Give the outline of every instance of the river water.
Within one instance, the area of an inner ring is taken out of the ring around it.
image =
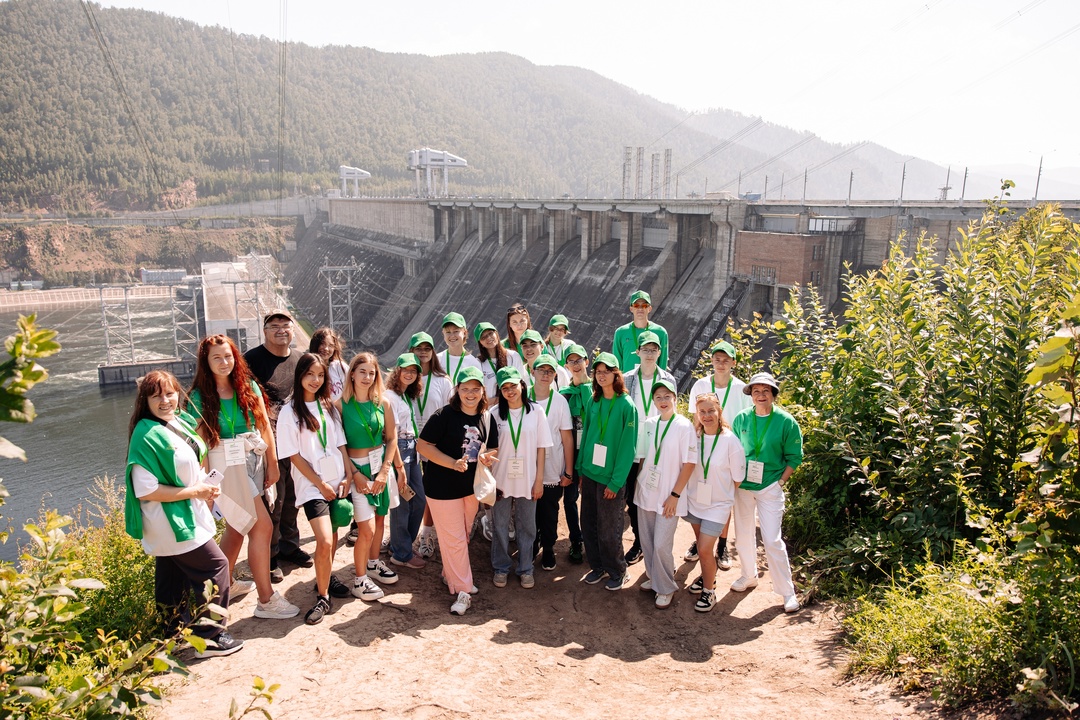
[[[0,525],[11,525],[14,533],[6,545],[0,545],[0,559],[11,560],[18,556],[17,543],[28,540],[21,527],[26,521],[36,519],[42,507],[55,508],[67,514],[87,499],[95,477],[108,475],[121,481],[126,459],[126,430],[134,401],[135,387],[102,389],[97,384],[97,366],[106,360],[100,306],[96,303],[38,309],[38,326],[58,330],[62,351],[40,363],[49,371],[49,379],[32,390],[29,395],[38,413],[35,422],[25,425],[0,423],[0,434],[25,450],[28,462],[0,459],[0,475],[11,496],[0,510]],[[168,298],[155,298],[132,301],[132,321],[137,360],[173,355],[173,332]],[[19,312],[0,312],[0,338],[13,333]]]

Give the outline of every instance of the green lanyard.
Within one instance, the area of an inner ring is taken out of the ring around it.
[[[609,406],[606,418],[602,422],[600,419],[603,409],[603,403],[606,398],[600,397],[597,418],[600,430],[599,437],[600,443],[603,444],[606,432],[606,428],[610,420],[610,416],[615,404],[614,398]]]
[[[668,432],[672,423],[675,418],[674,412],[668,420],[662,435],[658,435],[654,436],[654,447],[655,451],[654,458],[654,465],[658,465],[660,457],[662,443]]]
[[[371,441],[377,446],[381,445],[383,427],[378,418],[378,408],[372,403],[368,402],[372,407],[372,412],[365,417],[360,403],[354,398],[349,400],[349,405],[353,406],[357,417]],[[375,432],[372,432],[372,425],[375,425]],[[374,423],[370,422],[374,418]]]
[[[221,411],[218,416],[223,420],[227,420],[229,435],[234,438],[236,434],[235,432],[236,416],[238,405],[234,394],[234,397],[221,402],[220,405]],[[229,411],[227,415],[224,411],[225,403],[229,403]]]
[[[550,415],[550,407],[552,402],[552,398],[554,393],[549,390],[549,395],[547,403],[545,410],[545,415],[548,416]],[[532,401],[536,402],[535,385],[529,389],[529,396]]]
[[[645,416],[648,417],[651,408],[652,396],[652,390],[655,386],[655,382],[658,372],[659,371],[655,371],[650,382],[650,390],[647,396],[644,390],[644,383],[640,382],[643,406],[645,411]],[[642,382],[644,379],[643,374],[639,374],[639,378]]]
[[[762,443],[766,437],[774,415],[774,411],[771,410],[763,432],[761,433],[761,437],[758,436],[758,415],[754,412],[753,434],[754,458],[756,459],[760,453]]]
[[[429,394],[430,384],[433,373],[429,372],[421,398],[419,402],[419,406],[421,413],[422,418],[424,413]],[[415,426],[415,419],[414,421],[414,428]],[[411,401],[410,403],[410,409],[411,407]]]
[[[510,431],[511,438],[513,443],[516,457],[518,448],[520,435],[524,421],[524,408],[522,408],[522,416],[518,426],[517,432],[515,434],[512,418],[512,410],[508,410],[506,421]]]
[[[414,432],[414,436],[418,437],[419,433],[416,422],[414,407],[411,399],[406,396],[405,400],[409,409],[410,414],[411,422]],[[422,407],[421,410],[422,413]]]
[[[730,377],[721,406],[722,413],[726,409],[726,405],[731,388],[733,383]],[[711,385],[713,394],[716,394],[715,373],[711,376]]]
[[[488,362],[490,367],[491,367],[492,373],[494,376],[497,372],[497,368],[495,360],[489,358],[487,361]]]
[[[710,452],[708,461],[705,460],[704,449],[704,441],[699,445],[699,449],[701,464],[703,471],[703,481],[707,483],[709,470],[715,449],[720,436],[719,427],[717,434],[714,438]],[[702,440],[704,440],[704,431],[703,433]]]
[[[327,450],[327,429],[321,400],[316,399],[316,403],[320,418],[320,424],[317,433],[318,438],[325,453]]]
[[[457,376],[460,371],[462,365],[466,354],[464,353],[458,357],[459,359],[455,371],[451,377],[451,384],[457,384]],[[445,351],[446,363],[448,369],[450,364],[449,348]]]

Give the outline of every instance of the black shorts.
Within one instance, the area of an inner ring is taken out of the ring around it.
[[[316,518],[325,516],[330,517],[330,502],[320,498],[310,500],[304,503],[302,507],[309,522]]]

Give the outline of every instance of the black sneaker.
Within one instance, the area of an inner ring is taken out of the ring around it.
[[[288,553],[279,553],[278,559],[288,561],[299,567],[306,568],[313,567],[314,562],[310,555],[302,549],[298,548]]]
[[[305,623],[309,625],[315,625],[321,622],[325,616],[331,611],[331,603],[329,597],[322,596],[318,596],[316,603],[305,615]]]
[[[640,546],[636,543],[634,543],[625,555],[625,560],[628,566],[633,565],[643,560],[643,553]]]
[[[283,582],[284,578],[283,572],[278,565],[276,557],[271,559],[270,577],[271,583],[275,584]]]
[[[245,641],[234,638],[228,631],[224,630],[215,637],[209,641],[205,650],[196,653],[195,657],[199,659],[214,657],[218,657],[230,655],[242,649]]]
[[[727,571],[731,569],[731,555],[726,543],[726,539],[722,539],[725,543],[721,552],[717,556],[717,564],[719,569],[723,571]]]
[[[696,562],[699,558],[698,550],[696,540],[689,548],[684,555],[684,559],[689,562]]]
[[[556,558],[553,549],[545,548],[542,555],[541,562],[541,567],[543,570],[550,571],[556,569]]]
[[[344,598],[351,597],[352,593],[350,588],[336,577],[337,576],[331,573],[328,590],[330,595],[337,598]]]
[[[584,559],[582,543],[578,542],[576,543],[571,543],[570,551],[568,556],[571,563],[576,564],[582,564]]]

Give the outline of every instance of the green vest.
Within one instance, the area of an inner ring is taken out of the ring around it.
[[[132,478],[132,467],[137,464],[153,474],[161,484],[183,487],[183,483],[177,475],[174,458],[175,450],[170,437],[172,431],[156,420],[144,418],[136,426],[129,443],[125,482],[126,486],[125,509],[125,530],[131,537],[141,540],[143,536],[141,502],[135,495]],[[190,499],[160,503],[178,542],[190,540],[194,537],[196,526],[193,510]],[[179,415],[177,422],[198,445],[200,461],[206,454],[206,444]]]

